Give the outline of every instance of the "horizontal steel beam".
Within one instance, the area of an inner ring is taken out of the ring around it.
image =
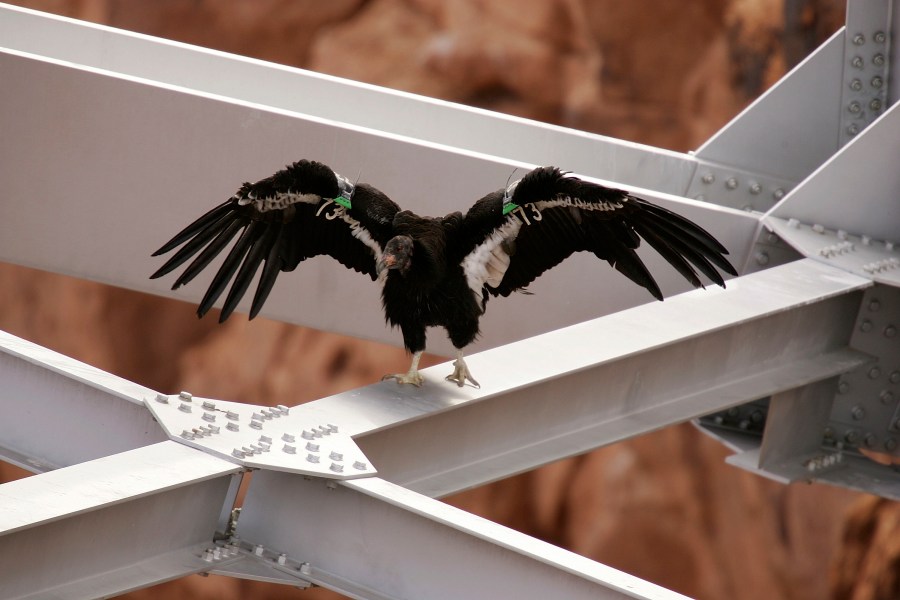
[[[424,370],[426,382],[421,390],[384,383],[295,407],[322,420],[341,415],[343,431],[350,431],[383,478],[430,496],[441,496],[510,475],[561,458],[765,396],[850,371],[870,357],[847,348],[862,292],[871,281],[807,259],[730,281],[727,290],[696,291],[471,356],[466,362],[482,383],[481,389],[459,389],[441,380],[450,367],[446,364]]]
[[[443,101],[138,34],[0,4],[0,47],[105,71],[287,111],[311,115],[341,123],[487,155],[501,156],[527,164],[557,164],[582,174],[678,195],[683,194],[696,166],[692,156]]]
[[[299,577],[356,598],[384,600],[398,598],[446,598],[489,599],[537,597],[678,599],[682,596],[593,561],[376,478],[331,483],[273,471],[256,472],[237,526],[243,544],[265,540],[265,547],[258,550],[266,559]]]
[[[99,458],[166,440],[166,436],[143,404],[144,397],[155,397],[154,391],[48,349],[0,331],[0,459],[34,472],[42,472]]]
[[[240,467],[171,442],[164,442],[0,485],[0,598],[68,599],[106,597],[210,568],[202,549],[211,545],[223,506],[229,497],[233,476],[240,471]]]
[[[345,175],[375,184],[405,208],[432,215],[464,210],[485,193],[503,187],[520,162],[447,147],[277,109],[106,73],[12,51],[0,52],[0,66],[8,92],[0,97],[0,128],[4,133],[0,159],[0,175],[5,191],[0,201],[0,260],[71,275],[197,303],[215,271],[172,293],[172,278],[150,281],[147,277],[161,265],[149,255],[182,226],[232,194],[242,181],[262,178],[287,163],[304,157],[321,160]],[[483,335],[475,348],[491,347],[575,323],[648,301],[647,293],[587,254],[566,261],[531,285],[532,295],[494,301],[483,321]],[[384,325],[378,286],[323,256],[306,262],[297,272],[281,276],[263,312],[273,318],[394,344],[401,338]],[[650,192],[644,195],[697,221],[731,249],[735,265],[744,263],[759,222],[754,215]],[[652,250],[643,253],[666,295],[684,291],[690,286]],[[451,356],[454,350],[442,333],[431,338],[429,350]],[[579,294],[569,293],[574,280],[579,280]]]

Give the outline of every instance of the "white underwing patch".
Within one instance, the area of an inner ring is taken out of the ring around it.
[[[462,265],[468,286],[476,297],[476,301],[480,303],[482,299],[482,289],[485,284],[496,287],[500,284],[509,266],[510,258],[505,249],[509,242],[513,241],[517,236],[522,223],[517,219],[512,217],[507,219],[505,223],[491,233],[484,242],[480,244],[464,258]]]

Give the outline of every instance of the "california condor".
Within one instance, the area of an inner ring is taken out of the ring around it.
[[[626,192],[587,182],[552,167],[535,168],[520,180],[477,201],[465,215],[457,211],[441,218],[420,217],[402,209],[376,188],[363,182],[355,185],[320,162],[301,160],[256,183],[244,183],[234,196],[197,219],[154,253],[154,257],[182,246],[151,278],[161,277],[197,255],[173,284],[173,290],[191,281],[240,232],[196,311],[203,317],[233,279],[218,321],[228,319],[262,264],[262,271],[249,314],[250,320],[259,313],[280,271],[292,271],[306,258],[325,254],[381,283],[386,322],[401,329],[406,349],[413,354],[409,372],[384,376],[402,383],[422,384],[418,363],[426,345],[426,327],[443,326],[457,350],[454,372],[446,378],[462,386],[468,381],[478,387],[463,361],[463,349],[479,335],[479,320],[490,296],[506,296],[523,288],[576,251],[590,251],[662,301],[660,288],[635,251],[643,238],[695,287],[703,286],[698,271],[723,288],[724,280],[717,270],[737,274],[724,256],[728,251],[706,231],[687,219]]]

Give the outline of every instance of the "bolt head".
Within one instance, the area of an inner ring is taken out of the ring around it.
[[[785,192],[783,188],[777,188],[773,193],[773,198],[777,200],[779,200],[783,198],[785,194]]]
[[[854,78],[850,83],[849,85],[850,89],[854,90],[855,91],[860,91],[862,88],[862,81],[858,78]]]
[[[869,104],[870,109],[874,111],[880,111],[882,107],[882,103],[880,99],[876,98],[871,100]]]
[[[888,338],[894,338],[897,333],[897,328],[893,325],[889,325],[885,327],[883,332],[884,336]]]
[[[872,63],[876,66],[883,66],[885,62],[885,60],[884,55],[879,53],[875,55],[872,59]]]
[[[883,87],[884,81],[882,77],[877,75],[873,76],[870,82],[871,87],[876,88],[874,89],[879,89]]]
[[[853,101],[848,105],[847,110],[852,114],[856,114],[860,113],[862,108],[860,103],[857,101]]]
[[[715,176],[711,173],[706,173],[700,178],[703,183],[708,185],[713,183],[715,180]]]
[[[186,391],[182,391],[179,393],[179,397],[182,401],[187,402],[191,402],[192,400],[192,394]]]
[[[283,447],[283,452],[290,454],[295,454],[296,452],[296,447],[292,445],[286,443]]]
[[[227,423],[226,427],[229,431],[233,431],[235,432],[239,431],[239,426],[238,424],[233,422],[228,422],[230,423]]]
[[[851,65],[855,68],[862,68],[864,65],[864,61],[862,57],[858,56],[854,56],[851,60]]]
[[[872,322],[868,319],[864,319],[860,325],[860,331],[864,332],[868,332],[872,330],[873,326]]]
[[[865,412],[864,408],[859,405],[852,407],[851,413],[853,420],[862,420],[865,416]]]
[[[730,190],[735,190],[738,186],[738,182],[736,178],[732,177],[728,179],[727,179],[725,183],[725,187]]]
[[[873,38],[875,42],[880,44],[885,42],[886,40],[886,36],[885,32],[881,31],[879,31],[874,34]]]
[[[876,366],[873,366],[868,372],[868,377],[871,379],[877,379],[881,374],[881,372],[880,367]]]
[[[852,39],[853,44],[859,46],[864,44],[865,42],[865,37],[862,33],[857,33]]]

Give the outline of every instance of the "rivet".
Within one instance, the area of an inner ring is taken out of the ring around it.
[[[329,458],[335,461],[341,461],[343,460],[343,456],[340,452],[332,451],[329,456]]]
[[[367,468],[367,464],[365,462],[359,461],[355,461],[353,465],[354,468],[358,470],[364,470]]]
[[[870,379],[874,379],[878,378],[881,374],[881,369],[877,366],[873,366],[868,372],[868,376]]]
[[[245,456],[244,452],[239,449],[240,448],[235,448],[232,452],[232,456],[239,458],[244,458]]]
[[[871,237],[867,235],[861,235],[861,241],[862,245],[867,246],[871,245]]]
[[[892,438],[890,438],[885,441],[884,446],[886,450],[890,451],[894,451],[897,447],[897,443],[896,439]]]
[[[230,423],[227,423],[226,427],[229,431],[233,431],[235,432],[239,431],[239,426],[238,424],[233,422],[228,422]]]
[[[798,219],[794,218],[790,218],[788,221],[788,227],[792,228],[793,229],[799,229],[800,225],[800,223]]]
[[[895,370],[890,374],[889,381],[892,383],[900,383],[900,370]]]
[[[260,443],[271,445],[273,441],[271,437],[265,435],[261,435],[259,439]]]
[[[169,397],[163,394],[159,393],[156,396],[155,400],[159,403],[167,404],[169,401]]]
[[[209,422],[215,422],[216,418],[216,417],[215,413],[209,412],[203,412],[205,413],[201,416],[203,420]]]
[[[339,429],[337,425],[331,424],[330,423],[326,425],[331,433],[338,433]]]
[[[237,412],[233,411],[227,411],[226,414],[226,418],[230,420],[235,421],[239,420],[239,415]]]
[[[879,31],[874,34],[873,38],[876,43],[884,43],[886,40],[886,36],[885,32],[881,31]]]
[[[897,333],[897,328],[893,325],[889,325],[885,328],[883,333],[885,337],[890,338],[891,338],[895,337]]]
[[[774,199],[779,200],[784,197],[785,193],[785,191],[781,188],[776,188],[778,189],[774,190],[773,195]]]
[[[251,420],[260,421],[264,420],[264,417],[260,412],[252,413]]]
[[[312,454],[308,454],[306,460],[311,463],[319,463],[320,459],[319,456]]]
[[[823,436],[826,439],[833,439],[834,435],[834,429],[829,426],[824,429]]]
[[[883,66],[885,62],[885,60],[884,55],[879,53],[872,57],[872,63],[876,66]]]
[[[846,129],[846,131],[849,135],[854,136],[858,134],[859,132],[859,128],[857,124],[855,123],[851,123]]]
[[[839,393],[844,394],[848,392],[846,391],[849,391],[850,386],[848,382],[846,381],[841,381],[838,385],[838,389]]]
[[[751,181],[748,186],[750,194],[757,195],[762,192],[762,186],[757,182]]]
[[[214,425],[210,425],[208,428],[211,434],[217,434],[220,432],[220,428],[218,426]]]
[[[872,330],[873,325],[871,321],[867,319],[864,319],[860,325],[860,331],[864,332],[868,332]]]
[[[300,572],[305,575],[310,575],[311,573],[311,567],[309,563],[305,562],[300,565]]]
[[[859,78],[855,78],[850,82],[849,86],[852,90],[857,91],[861,90],[862,88],[862,82]]]
[[[766,265],[770,262],[770,258],[767,252],[762,251],[755,254],[755,259],[757,263],[762,266]]]
[[[202,408],[208,410],[215,410],[216,406],[214,402],[208,400],[204,400],[202,404]]]
[[[277,405],[275,408],[279,410],[282,414],[287,415],[288,415],[290,411],[289,407],[288,407],[284,405]]]
[[[892,251],[894,248],[894,243],[886,240],[884,243],[885,243],[885,249],[888,251]]]
[[[186,413],[191,413],[192,409],[191,405],[186,403],[183,403],[179,405],[179,410]]]
[[[725,183],[725,187],[730,190],[735,190],[738,186],[738,182],[736,178],[732,177],[728,179],[727,179]]]
[[[868,310],[872,312],[876,312],[880,309],[881,305],[879,300],[877,299],[872,299],[868,304]]]
[[[874,434],[869,433],[864,436],[863,442],[865,446],[870,448],[874,447],[877,442],[877,439]]]
[[[286,554],[282,553],[278,555],[277,562],[280,565],[285,565],[286,563]]]
[[[751,212],[754,210],[752,205],[750,204],[745,204],[741,206],[741,210],[745,211],[746,212]]]
[[[304,429],[301,434],[301,437],[304,439],[310,440],[315,438],[316,437],[314,433],[312,431]]]
[[[217,547],[212,550],[213,558],[217,560],[221,558],[222,556],[221,548]]]
[[[839,229],[838,229],[836,233],[836,237],[840,240],[844,241],[847,240],[848,236],[847,232],[843,230]]]
[[[700,201],[706,201],[707,197],[703,194],[699,194],[694,196],[694,199]]]
[[[290,454],[295,454],[296,452],[296,447],[292,445],[286,443],[283,447],[283,452]]]
[[[851,59],[850,64],[855,68],[861,69],[864,65],[864,61],[862,57],[860,56],[855,56]]]
[[[859,33],[857,33],[853,38],[852,40],[853,44],[859,46],[859,45],[863,45],[865,42],[865,38],[863,34]]]
[[[882,77],[875,75],[877,76],[873,76],[870,82],[871,87],[872,87],[876,89],[880,89],[883,85],[884,81]]]
[[[715,176],[711,173],[706,173],[702,176],[701,180],[703,183],[708,185],[713,183],[715,180]]]
[[[187,402],[191,402],[192,398],[192,394],[186,391],[182,391],[179,393],[179,397],[182,401]]]
[[[294,435],[289,433],[284,433],[281,438],[283,441],[292,443],[296,441],[294,440],[296,439]]]
[[[264,552],[264,548],[261,544],[257,544],[254,548],[254,554],[257,556],[262,556]]]
[[[213,560],[213,551],[210,549],[206,549],[204,552],[203,556],[203,560],[207,562],[212,562]]]
[[[888,390],[884,390],[880,393],[879,398],[882,404],[887,405],[893,403],[894,395],[892,391]]]
[[[259,430],[261,430],[263,426],[262,422],[257,420],[252,420],[250,423],[250,427]]]
[[[194,434],[190,431],[186,429],[181,433],[181,437],[190,440],[195,438]]]
[[[876,98],[875,98],[870,101],[869,106],[873,111],[880,111],[882,107],[882,103],[880,99]]]
[[[859,440],[860,433],[856,430],[851,429],[845,433],[844,438],[846,442],[850,443],[854,443]]]
[[[330,467],[330,471],[331,470],[338,473],[343,472],[344,466],[333,462]]]
[[[826,230],[824,226],[820,224],[814,224],[811,229],[815,232],[820,234],[824,234]]]
[[[319,444],[314,443],[309,441],[306,445],[306,449],[312,452],[318,452],[320,448]]]
[[[865,416],[865,411],[863,407],[859,405],[857,405],[852,408],[851,413],[853,420],[862,420]]]
[[[847,108],[851,114],[856,114],[860,113],[862,108],[861,104],[857,101],[851,101]]]

